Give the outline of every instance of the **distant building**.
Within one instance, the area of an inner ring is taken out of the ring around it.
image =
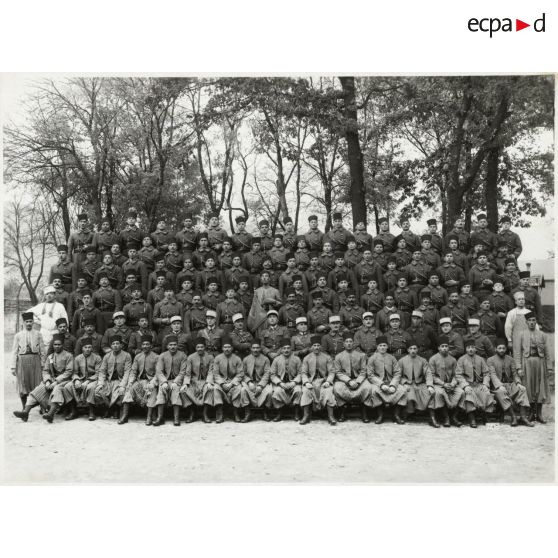
[[[531,285],[539,287],[541,296],[542,305],[555,305],[555,259],[535,260],[524,260],[520,259],[518,263],[520,268],[530,270],[531,274]]]

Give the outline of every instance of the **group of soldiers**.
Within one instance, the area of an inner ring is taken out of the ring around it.
[[[379,219],[377,237],[368,234],[364,223],[357,223],[354,232],[344,228],[341,214],[334,212],[332,229],[320,232],[316,215],[310,215],[308,231],[298,235],[290,218],[283,221],[283,234],[271,234],[268,220],[260,220],[256,235],[246,232],[246,217],[236,217],[237,232],[229,236],[214,214],[202,233],[189,215],[181,231],[171,232],[162,220],[149,235],[137,226],[137,213],[130,211],[125,228],[116,234],[107,218],[93,233],[86,214],[78,215],[79,227],[58,250],[59,260],[52,268],[43,301],[23,314],[24,329],[15,335],[11,363],[23,409],[13,414],[25,422],[35,406],[49,424],[63,407],[66,421],[76,419],[84,405],[91,421],[100,414],[127,423],[132,406],[147,410],[146,425],[164,425],[167,408],[172,408],[173,425],[196,420],[223,422],[227,406],[238,423],[251,420],[254,410],[261,410],[264,420],[281,421],[287,408],[301,425],[310,422],[314,411],[323,410],[330,424],[345,420],[347,406],[358,406],[363,422],[383,422],[386,409],[393,410],[393,421],[402,425],[415,412],[427,412],[431,426],[461,426],[464,416],[473,429],[491,413],[509,414],[512,426],[544,423],[542,405],[550,402],[548,377],[554,365],[541,329],[542,312],[539,291],[529,285],[529,272],[520,270],[517,261],[522,251],[521,241],[505,216],[497,233],[488,229],[486,215],[477,215],[478,229],[469,234],[460,218],[448,235],[440,236],[435,218],[428,221],[428,232],[419,236],[411,231],[409,218],[401,216],[399,236],[391,234],[388,219]]]

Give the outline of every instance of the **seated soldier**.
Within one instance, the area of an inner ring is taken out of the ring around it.
[[[392,314],[398,313],[398,310],[395,304],[395,301],[393,293],[386,293],[384,301],[384,306],[380,309],[376,315],[375,322],[375,326],[380,332],[385,333],[389,328],[389,321]]]
[[[271,362],[281,353],[280,343],[281,343],[284,337],[288,335],[287,327],[278,325],[278,312],[272,309],[267,311],[267,322],[265,327],[261,331],[259,336],[262,344],[262,353],[269,358]]]
[[[398,360],[407,354],[407,348],[412,339],[411,335],[405,331],[401,329],[401,316],[397,313],[389,315],[389,327],[385,335],[388,341],[388,349],[389,353],[394,355]]]
[[[408,287],[406,273],[402,272],[397,275],[397,285],[393,292],[392,292],[397,310],[401,317],[402,321],[402,328],[405,329],[411,325],[411,314],[413,310],[419,306],[418,298],[415,292]]]
[[[102,331],[104,322],[101,312],[93,306],[92,297],[92,293],[89,289],[85,288],[81,290],[82,304],[83,305],[74,312],[72,322],[72,332],[76,337],[80,337],[83,333],[85,321],[90,320],[94,321],[97,331]]]
[[[430,292],[425,291],[421,293],[419,298],[420,304],[416,309],[422,312],[423,318],[423,323],[430,326],[437,334],[440,315],[439,310],[432,304]]]
[[[376,349],[376,338],[381,334],[374,326],[374,317],[372,312],[366,311],[362,314],[363,325],[356,330],[354,338],[354,343],[355,349],[365,354],[367,358],[371,356]]]
[[[494,312],[500,319],[505,321],[508,312],[514,308],[514,304],[512,298],[504,292],[504,280],[499,276],[494,278],[493,292],[487,296],[490,303],[490,310]]]
[[[464,305],[468,312],[470,317],[477,312],[479,308],[479,304],[478,300],[471,292],[471,283],[467,280],[466,280],[460,284],[460,302]]]
[[[372,387],[367,378],[366,358],[365,354],[354,349],[354,335],[347,331],[343,336],[343,341],[344,350],[336,355],[334,359],[335,382],[333,387],[333,391],[339,410],[339,422],[345,421],[345,407],[347,403],[356,403],[360,404],[362,422],[369,423],[367,407],[371,405],[371,391]]]
[[[430,425],[436,428],[440,427],[436,419],[434,405],[432,401],[434,392],[432,373],[427,360],[418,355],[419,346],[414,339],[408,345],[407,349],[408,354],[399,360],[399,364],[401,371],[401,384],[406,388],[407,392],[406,396],[407,402],[406,412],[413,414],[416,410],[423,411],[429,408],[430,420]]]
[[[157,342],[158,347],[165,347],[168,342],[168,337],[172,335],[172,336],[176,337],[178,345],[178,351],[188,354],[191,350],[191,335],[183,330],[183,324],[181,316],[174,316],[170,318],[170,331],[163,330],[159,335]]]
[[[480,318],[470,318],[468,324],[468,333],[463,337],[466,347],[466,343],[469,339],[475,341],[476,351],[476,355],[484,359],[494,355],[494,348],[493,344],[488,337],[480,332]]]
[[[130,375],[123,399],[123,409],[121,417],[117,424],[125,424],[128,420],[130,405],[134,404],[142,408],[147,408],[146,426],[152,425],[154,410],[157,404],[157,382],[156,369],[159,355],[152,350],[153,344],[153,338],[151,334],[141,336],[139,340],[140,352],[135,354]]]
[[[87,405],[89,410],[89,421],[95,420],[95,404],[94,393],[101,366],[102,360],[101,356],[93,352],[93,340],[90,338],[83,338],[81,342],[81,353],[74,358],[73,374],[70,381],[64,386],[64,400],[68,403],[70,410],[69,414],[66,416],[66,420],[72,420],[78,418],[78,405]]]
[[[243,365],[245,378],[248,383],[248,387],[253,393],[256,407],[263,409],[263,417],[265,421],[271,420],[270,415],[270,411],[272,407],[272,399],[273,389],[271,381],[271,369],[269,360],[261,351],[262,348],[259,339],[252,339],[250,354],[243,359]]]
[[[166,286],[169,285],[169,290],[173,283],[167,279],[165,270],[158,270],[154,272],[155,278],[154,287],[149,290],[147,297],[147,301],[154,309],[158,303],[165,299],[165,294]]]
[[[320,336],[314,335],[311,339],[311,352],[304,357],[301,368],[301,375],[302,391],[300,403],[303,410],[303,417],[299,424],[304,425],[310,422],[312,414],[312,410],[318,410],[326,408],[328,416],[328,422],[332,425],[336,424],[333,410],[336,404],[336,400],[333,391],[333,383],[335,375],[335,369],[332,358],[322,351]]]
[[[430,299],[434,307],[439,310],[448,303],[448,294],[445,288],[440,286],[440,277],[437,271],[433,269],[428,273],[428,285],[421,290],[421,294],[427,292],[430,294]]]
[[[222,339],[225,335],[224,330],[216,326],[216,322],[217,314],[214,310],[208,309],[205,316],[206,322],[206,327],[198,331],[198,337],[202,337],[206,339],[206,350],[215,357],[222,351]]]
[[[149,324],[152,320],[153,310],[150,304],[145,301],[142,296],[141,286],[137,283],[136,283],[130,287],[131,293],[131,300],[122,308],[126,318],[126,323],[132,331],[137,331],[139,328],[139,316],[143,315],[147,315]]]
[[[490,309],[490,301],[489,297],[485,295],[480,297],[480,307],[477,313],[471,317],[479,320],[480,324],[479,329],[480,333],[488,338],[493,345],[497,338],[503,336],[504,334],[503,324],[497,314]],[[480,354],[486,359],[489,355]]]
[[[299,357],[301,360],[311,352],[311,337],[308,331],[308,321],[306,317],[302,316],[296,318],[295,322],[296,326],[296,334],[291,337],[291,348],[294,355]]]
[[[444,417],[443,426],[450,427],[452,423],[459,428],[463,424],[458,420],[457,415],[463,399],[463,389],[459,387],[455,373],[457,362],[455,358],[449,352],[450,345],[448,336],[443,334],[438,339],[438,352],[430,358],[429,365],[432,371],[434,388],[434,392],[433,403],[435,411],[441,409]],[[452,412],[450,423],[449,410]]]
[[[302,391],[301,382],[301,361],[298,356],[293,355],[291,350],[290,339],[286,337],[279,342],[280,354],[274,358],[271,367],[271,382],[273,386],[272,399],[272,404],[276,411],[276,415],[273,419],[274,423],[282,420],[282,412],[284,407],[289,406],[294,406],[294,421],[300,420],[300,403]]]
[[[237,313],[232,316],[232,320],[234,328],[230,335],[234,351],[241,359],[245,358],[250,352],[254,338],[250,332],[246,329],[244,317],[242,313]]]
[[[495,400],[489,389],[490,381],[490,371],[484,359],[476,354],[477,349],[473,337],[465,340],[465,347],[466,353],[458,359],[456,369],[456,375],[458,384],[464,391],[464,408],[469,420],[469,424],[471,428],[477,428],[475,412],[480,411],[484,413],[493,411]]]
[[[406,423],[402,417],[402,411],[405,407],[407,403],[406,398],[406,388],[400,384],[401,372],[397,359],[392,355],[388,353],[388,340],[386,336],[381,335],[376,339],[377,345],[377,349],[369,358],[367,362],[367,378],[371,386],[371,396],[369,405],[374,408],[377,408],[377,415],[376,424],[381,424],[384,419],[384,412],[386,405],[394,406],[394,421],[400,425]]]

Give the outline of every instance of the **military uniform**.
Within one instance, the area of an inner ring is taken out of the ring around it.
[[[172,298],[173,299],[165,299],[155,304],[153,312],[153,322],[157,329],[160,330],[166,326],[164,325],[170,325],[170,320],[168,324],[163,323],[163,319],[169,319],[174,316],[182,316],[183,312],[183,307],[176,299]]]
[[[208,353],[204,353],[201,357],[196,351],[187,357],[186,364],[186,370],[181,391],[181,397],[183,406],[187,408],[193,405],[199,407],[206,403],[206,398],[208,404],[213,404],[213,396],[210,389],[206,385],[209,372],[213,364],[214,356]]]
[[[253,392],[257,407],[268,409],[272,408],[272,398],[273,388],[270,380],[271,376],[271,369],[269,361],[265,355],[261,354],[256,357],[250,354],[243,359],[243,364],[245,379],[247,380],[249,389]],[[256,395],[256,388],[261,388],[260,394]]]
[[[432,371],[434,390],[433,404],[435,409],[446,407],[449,409],[453,409],[462,404],[463,390],[458,384],[457,378],[455,372],[457,364],[457,360],[450,354],[444,357],[439,353],[437,353],[429,359],[429,366]]]
[[[142,350],[141,346],[142,344],[141,338],[144,336],[150,336],[152,341],[152,351],[156,354],[160,353],[161,347],[158,342],[158,338],[156,332],[148,328],[145,329],[139,328],[137,330],[132,332],[128,344],[128,351],[133,357],[141,352]]]
[[[63,289],[68,293],[72,292],[73,284],[74,264],[70,261],[63,262],[59,261],[56,265],[55,263],[51,268],[49,276],[49,283],[53,283],[53,276],[57,274],[61,276],[61,280]]]
[[[110,286],[106,287],[100,287],[94,292],[92,297],[93,303],[100,311],[103,317],[103,327],[98,329],[99,333],[103,333],[109,326],[112,321],[112,316],[114,312],[122,309],[122,303],[120,293]]]
[[[156,365],[156,375],[158,387],[156,401],[157,406],[162,405],[167,406],[172,405],[173,407],[182,406],[181,389],[186,371],[186,364],[187,356],[184,352],[177,350],[174,356],[170,351],[166,351],[159,355]]]
[[[407,332],[400,329],[395,330],[389,327],[385,334],[388,342],[388,352],[399,359],[406,355],[407,351],[407,348],[412,341],[411,335]]]
[[[139,327],[138,321],[140,316],[147,315],[148,323],[152,323],[153,310],[150,304],[145,302],[142,298],[136,300],[132,300],[124,306],[123,311],[125,315],[127,325],[134,331],[138,329]]]
[[[378,289],[372,290],[374,291],[369,290],[365,291],[362,295],[360,299],[360,305],[367,311],[373,312],[375,315],[379,311],[384,307],[385,299],[384,294]]]
[[[487,359],[487,364],[490,370],[490,379],[494,397],[504,412],[508,410],[513,404],[523,407],[531,407],[525,386],[521,384],[521,379],[518,375],[515,360],[509,355],[504,355],[503,358],[496,354]]]
[[[155,263],[160,255],[161,253],[156,249],[152,246],[147,247],[142,247],[138,252],[138,257],[144,264],[148,274],[152,273],[155,268]],[[149,276],[148,279],[149,282]]]
[[[436,336],[433,329],[427,325],[422,324],[416,327],[412,326],[405,330],[411,337],[418,347],[418,355],[424,359],[428,360],[435,352],[438,345]]]
[[[94,332],[90,335],[84,334],[77,338],[74,351],[74,356],[77,356],[83,353],[82,352],[83,340],[87,338],[91,340],[93,349],[92,348],[92,352],[101,356],[101,358],[104,354],[102,350],[102,333]]]
[[[211,405],[222,405],[229,402],[234,408],[241,408],[257,404],[253,394],[249,387],[244,375],[244,369],[242,361],[239,356],[232,354],[228,357],[222,353],[214,358],[213,362],[208,375],[207,384],[212,384],[213,387],[207,387],[207,394],[210,399],[205,401]]]
[[[327,333],[322,336],[321,342],[323,350],[331,356],[333,357],[338,354],[344,351],[344,343],[343,334],[339,331],[335,333],[331,332]]]
[[[96,331],[101,333],[104,332],[104,319],[100,310],[92,305],[88,306],[83,306],[76,311],[73,315],[71,326],[71,331],[76,335],[80,335],[80,334],[84,327],[84,321],[92,318],[95,322],[95,327]]]
[[[382,334],[374,327],[367,328],[365,325],[363,325],[357,329],[354,336],[354,349],[364,353],[368,358],[377,348],[376,338]]]
[[[493,345],[495,343],[497,338],[504,336],[503,326],[500,319],[496,313],[490,310],[486,311],[481,309],[471,317],[480,320],[480,330],[481,334],[486,335]],[[478,348],[476,353],[485,358],[490,355],[483,355],[480,351],[484,352],[482,349]]]
[[[456,304],[449,302],[440,309],[440,318],[449,317],[452,321],[452,328],[457,331],[464,334],[467,330],[467,326],[470,315],[468,309],[463,304],[459,302]]]
[[[192,262],[194,266],[197,270],[202,270],[205,266],[207,259],[212,258],[217,262],[217,256],[214,251],[208,248],[202,249],[200,246],[192,255]]]
[[[374,238],[374,242],[380,239],[383,243],[384,248],[384,252],[390,253],[394,251],[395,245],[395,236],[388,232],[381,232]]]
[[[192,257],[192,255],[196,250],[198,244],[199,238],[199,233],[193,228],[185,228],[180,231],[176,234],[176,239],[181,247],[181,253],[183,256]]]
[[[120,335],[122,339],[123,352],[127,351],[128,347],[129,340],[132,333],[131,329],[125,324],[119,327],[114,326],[106,330],[103,335],[101,344],[103,352],[110,351],[111,347],[110,338],[116,335]]]
[[[319,307],[314,307],[309,310],[306,315],[308,322],[308,328],[310,332],[316,332],[317,327],[321,326],[325,326],[326,329],[329,329],[329,319],[332,314],[331,310],[325,306]]]
[[[124,393],[129,380],[132,364],[131,356],[124,349],[117,354],[111,351],[104,355],[100,368],[98,379],[94,391],[94,403],[98,406],[103,405],[110,408],[114,405],[120,405],[123,401]]]
[[[463,338],[465,344],[469,339],[474,339],[477,352],[476,356],[485,359],[495,354],[494,348],[493,344],[488,337],[480,332],[478,332],[474,335],[467,333]]]
[[[487,365],[485,360],[478,355],[470,356],[466,354],[458,359],[456,369],[456,376],[459,387],[464,390],[469,387],[473,388],[469,393],[465,392],[463,406],[466,412],[471,412],[477,409],[487,412],[491,412],[494,407],[494,398],[489,389],[490,381],[490,370]]]
[[[520,237],[515,233],[509,230],[507,231],[502,231],[497,234],[497,243],[505,243],[508,247],[508,253],[518,259],[522,252],[522,245]]]
[[[409,278],[409,288],[413,289],[417,294],[428,284],[428,275],[430,271],[430,267],[422,261],[416,262],[413,261],[402,269],[402,271],[406,272]]]
[[[312,352],[305,356],[302,362],[301,371],[302,395],[301,393],[300,406],[305,407],[311,405],[314,410],[324,409],[327,407],[334,407],[336,404],[333,385],[335,376],[335,368],[332,357],[322,352],[316,354]],[[323,386],[326,382],[330,384],[326,387]],[[311,387],[306,386],[311,383]]]
[[[164,253],[168,250],[168,245],[172,242],[176,241],[174,234],[170,231],[166,229],[158,229],[150,234],[150,239],[151,237],[153,243],[153,247],[156,251]]]
[[[401,370],[397,359],[392,355],[388,353],[382,354],[377,351],[369,357],[367,364],[367,378],[371,386],[370,406],[374,407],[378,407],[382,405],[389,405],[406,406],[407,402],[406,397],[407,389],[400,384],[401,376]],[[380,388],[384,385],[395,389],[394,393],[385,392]]]
[[[92,244],[95,249],[97,254],[102,255],[104,252],[109,251],[114,244],[119,244],[120,242],[119,235],[114,231],[101,231],[94,233],[93,237]]]
[[[72,354],[64,350],[59,353],[53,353],[46,357],[43,367],[42,382],[28,394],[27,406],[35,402],[40,405],[42,409],[46,409],[49,405],[53,404],[62,405],[66,402],[64,388],[68,381],[70,381],[73,371],[73,366],[74,360]],[[47,389],[47,382],[51,383],[52,389]]]
[[[197,307],[192,305],[192,308],[184,314],[183,322],[185,330],[192,333],[197,332],[203,329],[207,326],[206,315],[207,308],[205,306]]]
[[[70,233],[68,240],[68,253],[75,266],[77,266],[78,262],[83,261],[85,258],[86,249],[93,246],[93,233],[88,230],[81,230]]]
[[[99,287],[99,279],[102,274],[106,274],[108,278],[110,285],[113,289],[120,289],[124,284],[124,278],[123,273],[121,268],[114,264],[108,265],[104,264],[96,270],[93,281],[93,288],[98,289]]]
[[[119,234],[120,247],[123,253],[127,256],[127,248],[128,244],[135,244],[139,246],[142,246],[142,241],[145,235],[136,225],[131,226],[127,225]]]
[[[254,342],[254,337],[248,330],[244,329],[239,330],[235,328],[231,331],[230,336],[233,348],[236,354],[242,359],[247,356],[250,352],[252,343]]]
[[[365,310],[356,304],[352,306],[345,304],[340,310],[339,314],[342,323],[345,328],[352,332],[356,331],[363,324],[362,317],[363,313],[364,315]]]
[[[135,404],[143,408],[153,409],[157,403],[157,387],[156,368],[159,355],[152,351],[146,354],[142,351],[134,356],[131,371],[123,399],[123,403]]]
[[[88,357],[81,353],[74,358],[73,374],[70,381],[65,384],[64,389],[64,400],[66,403],[74,401],[76,405],[95,404],[95,389],[102,363],[102,357],[93,351]],[[82,384],[77,388],[76,381],[78,381]]]
[[[250,233],[244,231],[242,232],[238,232],[232,235],[232,241],[233,249],[236,251],[244,254],[250,251],[253,237]]]
[[[283,354],[279,354],[273,361],[271,365],[270,378],[273,387],[272,396],[272,403],[274,408],[279,409],[285,406],[290,405],[299,406],[302,397],[301,374],[302,363],[298,356],[292,355],[286,358]]]
[[[303,235],[307,243],[308,247],[310,251],[319,251],[322,249],[324,237],[324,233],[317,229],[313,230],[314,229],[310,229]]]
[[[428,388],[433,388],[433,383],[432,372],[427,360],[419,356],[414,357],[407,355],[399,360],[399,364],[401,371],[401,385],[406,388],[407,410],[412,413],[416,410],[423,411],[432,406],[433,395]]]
[[[280,348],[282,339],[288,336],[288,332],[286,326],[276,325],[276,326],[264,328],[261,332],[260,337],[262,347],[262,351],[264,355],[268,356],[272,353],[278,353]]]

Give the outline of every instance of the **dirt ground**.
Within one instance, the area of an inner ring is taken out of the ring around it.
[[[171,422],[159,428],[145,426],[140,416],[119,427],[112,418],[89,423],[85,416],[68,424],[59,414],[52,425],[46,424],[35,408],[26,424],[11,415],[19,407],[13,377],[9,375],[5,378],[4,447],[4,483],[402,483],[480,483],[552,482],[554,478],[554,421],[532,429],[492,423],[474,430],[468,427],[433,429],[423,422],[400,426],[387,422],[381,426],[361,423],[358,418],[331,428],[324,420],[316,420],[304,428],[290,419],[279,423],[267,423],[260,420],[246,424],[230,422],[206,425],[200,422],[174,427]],[[547,416],[554,416],[554,405],[545,408]]]

